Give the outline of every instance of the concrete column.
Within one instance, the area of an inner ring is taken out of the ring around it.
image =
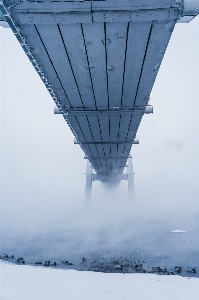
[[[86,180],[85,193],[85,203],[86,205],[90,203],[91,202],[91,198],[92,182],[92,176],[93,168],[90,164],[89,160],[87,160],[86,173],[85,172],[86,176]]]
[[[128,177],[128,184],[129,198],[132,200],[136,199],[135,198],[134,180],[134,174],[133,169],[132,156],[130,155],[128,159],[128,165],[127,169]]]

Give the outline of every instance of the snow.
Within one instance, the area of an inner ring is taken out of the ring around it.
[[[173,230],[172,233],[186,233],[186,231],[177,229],[178,230]]]
[[[0,300],[58,300],[130,300],[134,299],[139,300],[148,300],[152,299],[171,300],[177,299],[186,300],[199,300],[199,279],[169,275],[139,274],[103,273],[69,270],[64,270],[49,268],[18,265],[0,261],[1,277],[1,289]]]

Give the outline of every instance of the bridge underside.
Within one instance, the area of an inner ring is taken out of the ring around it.
[[[122,174],[146,106],[158,71],[174,27],[176,22],[180,18],[182,9],[180,1],[160,0],[143,1],[115,0],[105,1],[42,1],[38,2],[30,1],[17,3],[13,1],[5,1],[4,7],[7,11],[15,31],[16,36],[44,82],[74,134],[76,139],[85,153],[97,174],[106,174],[115,175]]]

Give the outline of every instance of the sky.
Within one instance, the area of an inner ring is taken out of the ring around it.
[[[71,228],[84,228],[88,232],[96,233],[95,228],[102,226],[107,230],[111,230],[113,236],[117,235],[123,221],[135,217],[143,222],[160,218],[170,221],[170,230],[175,226],[188,224],[190,216],[198,222],[194,225],[199,227],[199,117],[199,40],[198,36],[199,24],[199,16],[188,24],[177,24],[173,33],[150,97],[150,103],[154,108],[154,114],[144,116],[137,134],[140,141],[140,145],[133,145],[132,150],[135,178],[135,188],[136,196],[135,203],[130,203],[128,197],[127,183],[123,181],[116,191],[106,191],[98,181],[93,184],[92,199],[91,207],[86,210],[84,206],[84,194],[86,162],[84,154],[78,145],[73,145],[74,138],[62,116],[53,114],[55,104],[10,29],[0,28],[1,56],[1,226],[2,232],[16,233],[21,232],[30,234],[39,230],[63,229],[66,224]]]

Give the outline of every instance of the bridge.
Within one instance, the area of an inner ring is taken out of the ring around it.
[[[128,180],[130,198],[134,198],[134,181],[132,159],[130,152],[132,144],[139,144],[136,134],[140,123],[144,114],[153,113],[153,107],[149,104],[150,94],[176,22],[188,23],[199,13],[199,0],[193,0],[72,0],[52,0],[0,0],[0,25],[10,27],[56,104],[55,113],[62,114],[74,135],[75,139],[74,143],[79,145],[84,152],[87,160],[86,179],[86,199],[90,200],[92,182],[98,180],[108,185],[117,186],[121,180]],[[127,174],[122,173],[127,165]]]

